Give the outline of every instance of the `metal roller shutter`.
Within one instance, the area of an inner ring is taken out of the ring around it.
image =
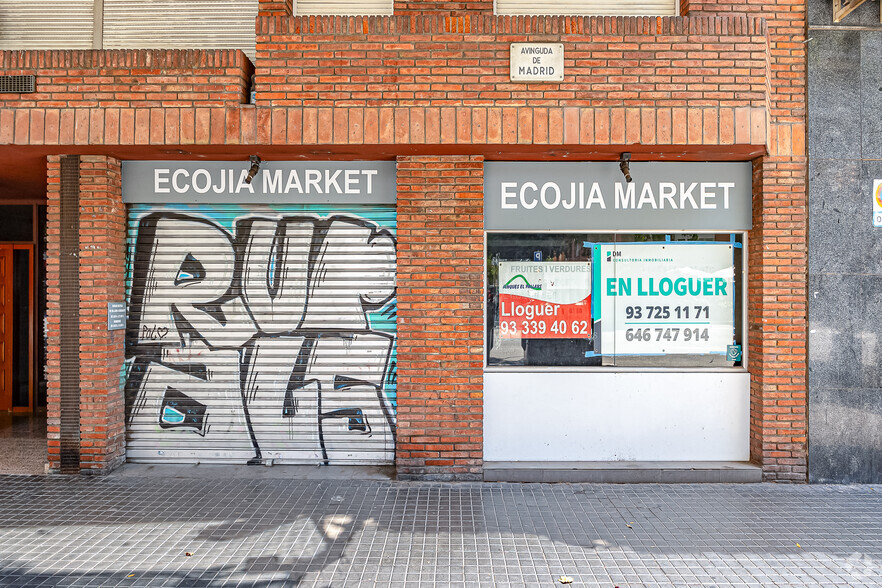
[[[93,0],[0,0],[0,50],[37,49],[91,49],[93,41],[93,27],[94,21]]]
[[[394,460],[396,355],[395,240],[395,205],[338,207],[297,205],[138,205],[129,208],[127,274],[128,324],[126,338],[127,459],[134,462],[214,463],[383,464]]]
[[[674,16],[678,14],[678,4],[673,0],[624,0],[620,1],[596,0],[496,0],[496,13],[502,15],[538,15],[542,14],[561,15],[631,16]]]
[[[296,15],[393,15],[393,0],[295,0],[294,11]]]
[[[258,7],[258,0],[104,0],[104,49],[134,48],[155,49],[242,49],[253,61],[256,47],[255,23]]]

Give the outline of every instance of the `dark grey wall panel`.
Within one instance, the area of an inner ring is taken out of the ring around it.
[[[862,153],[864,159],[877,160],[882,159],[882,24],[876,23],[881,29],[876,31],[862,31],[861,36],[861,61]]]
[[[811,385],[816,389],[833,388],[875,388],[882,398],[882,330],[872,317],[882,316],[882,296],[877,295],[882,289],[882,275],[828,274],[815,273],[811,277],[809,283],[812,300],[810,307],[811,338],[809,344]],[[813,404],[809,410],[817,408],[818,404]]]
[[[859,97],[861,93],[860,66],[860,33],[856,31],[839,31],[822,30],[810,32],[808,60],[809,96],[810,103],[808,115],[809,157],[838,158],[856,158],[860,156],[860,134],[861,126]]]
[[[872,227],[872,180],[882,178],[882,26],[879,22],[879,4],[868,2],[838,24],[832,23],[832,7],[826,0],[809,0],[808,86],[809,190],[809,398],[808,421],[809,482],[823,483],[882,483],[882,228]]]
[[[882,274],[882,229],[872,227],[872,210],[870,197],[872,182],[864,176],[862,162],[856,159],[834,160],[812,158],[809,164],[809,268],[811,273],[864,275]]]
[[[826,160],[813,158],[809,167],[809,474],[810,482],[882,483],[882,326],[882,228],[872,228],[870,197],[872,178],[882,178],[882,161]]]
[[[809,426],[814,430],[809,458],[810,481],[814,483],[875,483],[882,477],[882,451],[867,452],[868,445],[879,447],[882,443],[882,398],[878,388],[867,389],[857,388],[824,388],[815,392],[815,404],[810,413]]]

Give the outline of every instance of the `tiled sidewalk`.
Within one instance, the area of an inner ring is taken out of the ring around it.
[[[252,479],[237,477],[198,479],[111,476],[99,479],[77,477],[1,476],[0,481],[0,586],[483,586],[559,586],[559,576],[572,576],[575,586],[882,586],[882,488],[866,486],[705,485],[616,485],[465,483],[406,483],[385,481]]]

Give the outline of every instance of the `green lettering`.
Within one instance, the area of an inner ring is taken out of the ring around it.
[[[685,278],[677,278],[674,282],[674,290],[677,294],[681,296],[685,295],[687,291],[686,282]]]
[[[670,278],[665,277],[660,280],[659,287],[660,293],[665,296],[667,296],[671,294],[673,287],[673,283]]]
[[[617,295],[615,286],[616,280],[615,278],[607,278],[607,296],[615,296]]]

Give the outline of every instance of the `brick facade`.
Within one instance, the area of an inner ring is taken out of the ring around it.
[[[397,105],[663,107],[688,105],[696,107],[764,106],[767,95],[766,20],[743,16],[663,18],[583,17],[506,18],[487,15],[452,17],[424,15],[417,17],[398,16],[379,19],[328,17],[258,18],[258,39],[267,49],[256,53],[258,101],[275,106],[365,106]],[[552,40],[563,43],[566,57],[566,79],[562,82],[525,83],[509,81],[509,43]],[[716,31],[713,45],[707,42],[708,31]]]
[[[254,69],[242,53],[225,51],[0,52],[0,73],[36,73],[38,94],[4,96],[0,105],[0,144],[38,158],[76,152],[107,157],[84,160],[84,183],[99,169],[109,183],[102,188],[84,184],[82,198],[102,198],[112,209],[115,159],[213,158],[246,160],[254,152],[266,158],[398,159],[399,235],[399,398],[397,464],[402,477],[480,478],[482,459],[483,263],[482,160],[615,160],[622,151],[632,151],[636,160],[754,161],[754,227],[749,236],[748,309],[751,382],[751,456],[769,480],[805,480],[806,376],[805,317],[806,285],[804,8],[799,4],[683,1],[681,17],[495,17],[490,2],[396,2],[393,17],[291,17],[288,3],[263,1],[257,20],[257,55]],[[110,468],[119,461],[122,418],[112,387],[123,342],[94,335],[94,353],[111,353],[97,386],[110,400],[103,422],[95,422],[97,457],[83,467]],[[508,44],[523,41],[563,42],[567,53],[566,78],[563,83],[511,83],[508,78]],[[122,217],[108,216],[105,239],[111,259],[97,263],[111,269],[121,262]],[[451,287],[449,272],[454,249],[465,271]],[[55,166],[50,158],[48,191],[51,236]],[[121,284],[103,284],[99,295],[122,300]],[[257,105],[244,104],[252,70],[256,78]],[[50,417],[55,364],[49,353]],[[100,361],[84,354],[84,371]],[[55,331],[49,314],[50,352]],[[433,290],[448,301],[439,308]]]
[[[0,51],[0,70],[5,75],[37,75],[37,92],[32,94],[12,95],[3,101],[4,110],[13,107],[48,109],[82,108],[87,107],[106,109],[132,107],[165,109],[198,106],[222,106],[244,102],[254,68],[242,52],[233,50],[215,51],[180,50],[176,51],[143,50],[137,51],[123,50],[87,51]]]

